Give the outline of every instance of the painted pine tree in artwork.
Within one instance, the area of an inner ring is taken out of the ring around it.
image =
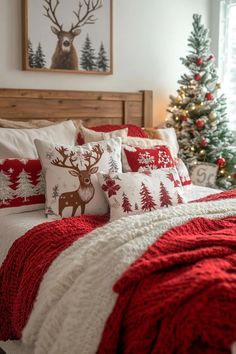
[[[33,49],[32,43],[29,38],[28,43],[28,61],[29,67],[34,68],[35,66],[35,55]]]
[[[132,212],[132,206],[129,200],[129,199],[125,193],[123,193],[122,200],[122,205],[123,211],[127,213]]]
[[[160,203],[161,207],[168,207],[168,206],[172,205],[171,197],[170,197],[168,192],[163,183],[161,181],[160,184]]]
[[[98,53],[97,62],[97,67],[99,71],[103,71],[104,72],[108,71],[109,67],[109,61],[107,57],[107,54],[104,47],[103,42],[101,42],[100,48]]]
[[[16,196],[19,197],[24,198],[24,201],[27,201],[27,197],[34,195],[34,186],[31,181],[29,176],[26,171],[22,170],[22,172],[18,175],[17,180]]]
[[[81,51],[82,55],[81,53],[80,64],[81,68],[87,71],[92,71],[96,69],[96,65],[95,60],[96,60],[95,51],[93,47],[92,48],[92,44],[88,34],[87,35],[84,44],[83,48]]]
[[[36,69],[37,68],[44,68],[46,64],[45,55],[43,52],[42,47],[40,42],[39,41],[38,47],[35,53],[34,60]]]
[[[114,173],[118,172],[119,169],[117,163],[113,158],[114,157],[110,156],[109,161],[109,170],[110,172],[114,172]]]
[[[12,199],[14,195],[14,191],[10,186],[11,182],[10,180],[10,176],[2,171],[0,171],[0,201],[4,204],[6,204],[6,200]]]
[[[156,209],[156,204],[153,197],[145,184],[142,181],[140,193],[141,197],[141,202],[142,210],[146,211],[150,211]]]

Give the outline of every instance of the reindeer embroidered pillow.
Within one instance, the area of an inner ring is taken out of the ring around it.
[[[103,172],[105,173],[122,171],[121,156],[121,138],[114,138],[109,140],[85,144],[81,146],[72,146],[56,145],[40,140],[35,140],[35,144],[37,148],[45,174],[46,184],[46,215],[53,217],[69,217],[84,214],[105,214],[108,210],[108,206],[105,198],[98,181],[97,176],[97,172]]]
[[[158,170],[146,171],[142,173],[132,172],[113,174],[103,174],[99,173],[98,176],[101,187],[105,194],[110,206],[110,216],[111,220],[114,220],[124,216],[152,211],[160,208],[172,206],[179,204],[184,203],[183,189],[180,182],[178,174],[175,168],[167,168]]]
[[[40,162],[38,159],[0,159],[0,215],[6,215],[28,211],[30,211],[44,208],[45,196],[45,183]]]

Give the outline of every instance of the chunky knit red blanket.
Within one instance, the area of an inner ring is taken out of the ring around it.
[[[0,340],[15,339],[20,338],[23,329],[31,312],[38,290],[41,281],[43,276],[52,262],[58,255],[75,241],[89,232],[96,228],[104,225],[109,220],[108,216],[82,216],[43,223],[33,228],[24,235],[15,241],[8,254],[0,270]]]
[[[195,354],[204,353],[209,354],[230,353],[230,347],[236,339],[236,216],[215,220],[197,218],[181,226],[176,227],[164,233],[160,240],[150,247],[143,256],[132,265],[115,285],[114,289],[119,295],[114,309],[107,322],[99,348],[98,354],[112,353],[159,354]]]

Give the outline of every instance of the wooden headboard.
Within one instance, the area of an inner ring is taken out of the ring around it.
[[[131,123],[145,127],[152,127],[153,123],[153,110],[152,91],[128,92],[107,92],[85,91],[71,91],[49,90],[25,89],[0,89],[0,118],[17,120],[38,119],[64,120],[67,119],[80,119],[86,121],[86,125],[113,124],[122,124]]]

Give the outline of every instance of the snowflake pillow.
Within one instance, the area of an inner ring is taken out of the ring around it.
[[[183,190],[180,182],[178,174],[175,168],[167,168],[165,169],[147,171],[143,173],[133,172],[114,174],[111,175],[99,173],[98,177],[101,187],[105,194],[110,206],[111,220],[114,220],[124,216],[146,212],[165,207],[173,206],[185,202],[183,194]]]
[[[5,215],[40,209],[44,209],[45,197],[45,182],[40,162],[39,160],[27,159],[15,159],[0,159],[0,215]]]
[[[50,215],[54,217],[69,217],[84,214],[103,214],[107,212],[108,206],[105,198],[97,179],[97,172],[122,172],[121,157],[121,138],[113,138],[105,141],[89,143],[81,146],[66,146],[56,145],[39,140],[35,142],[45,174],[46,182],[46,215]]]
[[[191,176],[190,178],[189,172],[187,168],[182,159],[178,158],[176,158],[175,161],[175,165],[177,170],[180,177],[181,182],[182,186],[191,185],[192,183]]]
[[[122,148],[122,163],[124,172],[142,172],[146,170],[152,170],[156,169],[174,167],[175,163],[173,158],[168,147],[164,145],[152,147],[153,148],[148,148],[134,147],[123,145]]]

